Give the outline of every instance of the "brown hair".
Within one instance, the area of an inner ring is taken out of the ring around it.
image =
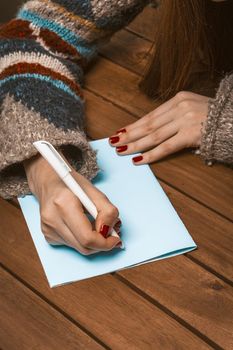
[[[165,99],[169,98],[181,90],[188,89],[195,90],[192,85],[194,77],[203,75],[205,80],[212,80],[233,68],[233,1],[229,0],[217,3],[210,0],[162,0],[161,4],[158,8],[158,18],[155,22],[155,40],[152,57],[149,62],[145,75],[139,86],[148,96]]]

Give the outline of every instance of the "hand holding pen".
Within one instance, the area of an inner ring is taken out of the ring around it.
[[[72,176],[84,190],[95,206],[97,210],[96,221],[92,224],[87,218],[84,207],[75,194],[71,191],[45,159],[38,155],[35,159],[25,162],[25,168],[29,186],[32,192],[38,199],[40,204],[41,222],[41,227],[46,239],[50,244],[57,245],[66,245],[75,249],[84,255],[89,255],[103,251],[107,251],[111,250],[115,247],[121,248],[122,244],[118,235],[114,236],[109,235],[114,227],[118,234],[120,230],[120,223],[118,210],[108,199],[108,198],[95,187],[85,178],[73,170]]]

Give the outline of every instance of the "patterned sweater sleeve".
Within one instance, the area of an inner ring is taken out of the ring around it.
[[[112,34],[130,22],[143,8],[150,1],[144,0],[41,0],[33,0],[25,3],[19,11],[17,17],[0,28],[0,197],[9,198],[30,193],[27,182],[22,162],[37,154],[32,144],[36,140],[43,139],[49,141],[55,146],[59,148],[77,170],[89,179],[93,178],[97,172],[96,157],[89,145],[84,132],[84,102],[81,87],[84,69],[97,54],[99,46],[110,38]]]
[[[232,75],[226,76],[221,82],[216,95],[215,99],[210,99],[209,103],[209,107],[207,121],[203,129],[202,136],[200,151],[201,155],[206,162],[211,164],[214,162],[218,162],[226,164],[233,166],[233,73]]]

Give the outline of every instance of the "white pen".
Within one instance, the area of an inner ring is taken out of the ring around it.
[[[38,151],[48,162],[57,174],[67,186],[79,199],[82,204],[95,220],[98,213],[95,205],[87,195],[71,174],[72,169],[69,166],[61,156],[51,144],[47,141],[41,140],[42,141],[37,141],[33,143],[33,144]],[[119,238],[119,236],[113,228],[110,235]],[[123,241],[121,248],[124,249]]]

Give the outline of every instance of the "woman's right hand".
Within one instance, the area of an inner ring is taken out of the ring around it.
[[[110,236],[106,237],[108,233],[114,227],[119,233],[120,223],[118,209],[109,201],[107,197],[82,176],[73,170],[72,175],[80,185],[97,207],[98,214],[97,218],[92,225],[85,214],[83,206],[79,200],[67,187],[48,163],[39,155],[24,162],[24,165],[30,189],[34,195],[38,198],[40,204],[41,224],[41,229],[48,243],[55,245],[66,245],[75,249],[84,255],[88,255],[96,253],[100,251],[108,251],[117,246],[120,247],[121,241],[119,238]]]

